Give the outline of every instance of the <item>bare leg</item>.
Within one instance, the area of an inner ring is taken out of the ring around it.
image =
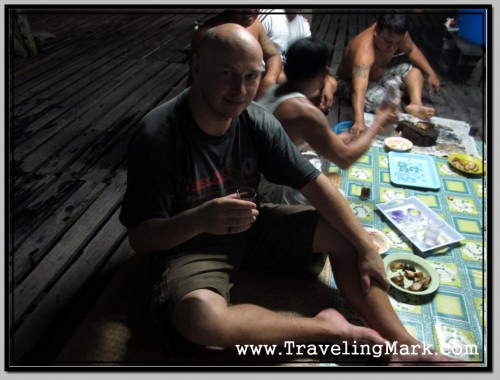
[[[258,306],[246,304],[228,306],[224,298],[214,292],[205,289],[201,289],[192,292],[183,297],[175,309],[173,316],[173,323],[180,333],[190,340],[201,345],[233,348],[237,344],[282,344],[286,341],[293,341],[297,343],[324,342],[350,342],[354,340],[370,344],[382,344],[386,341],[377,333],[371,329],[350,324],[341,314],[331,308],[321,312],[313,318],[288,316],[274,312]]]
[[[423,106],[422,103],[422,91],[424,83],[424,78],[422,72],[418,69],[414,67],[410,71],[406,77],[404,81],[408,94],[410,100],[410,104],[405,107],[405,112],[424,120],[426,120],[435,115],[435,109],[431,107]]]
[[[431,353],[416,339],[410,335],[399,319],[392,306],[386,292],[374,281],[368,293],[364,293],[360,286],[360,279],[357,267],[357,255],[352,246],[341,236],[331,229],[329,225],[321,218],[316,231],[313,250],[320,252],[330,252],[330,258],[336,281],[342,295],[360,314],[371,328],[375,330],[390,342],[411,347],[415,346],[416,355],[392,355],[391,362],[406,362],[411,361],[420,362],[439,361],[437,362],[455,361],[455,359],[442,355],[437,355],[433,352]],[[335,251],[331,253],[331,247],[335,247]]]
[[[357,270],[357,255],[353,248],[345,239],[330,228],[324,220],[320,219],[315,234],[312,251],[330,251],[333,246],[336,250],[330,254],[337,282],[343,295],[359,312],[371,328],[356,326],[350,323],[338,312],[332,309],[326,309],[312,318],[283,315],[255,305],[244,304],[228,306],[224,298],[211,290],[203,289],[193,291],[184,296],[175,308],[172,318],[172,322],[179,332],[190,340],[201,345],[233,348],[238,344],[283,344],[286,340],[298,343],[324,342],[331,343],[355,342],[362,344],[384,345],[388,341],[403,345],[420,347],[420,343],[407,332],[394,311],[385,291],[373,284],[368,293],[361,292],[359,274]],[[453,359],[440,355],[426,355],[419,351],[413,356],[402,356],[394,355],[389,359],[394,362],[402,362],[449,361]]]

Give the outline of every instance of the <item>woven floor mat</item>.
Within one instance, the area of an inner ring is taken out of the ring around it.
[[[256,365],[260,364],[271,365],[315,366],[320,365],[319,358],[271,356],[238,356],[234,350],[224,350],[217,348],[207,348],[200,353],[189,356],[174,355],[167,350],[165,338],[155,330],[149,316],[149,300],[146,279],[147,268],[144,261],[137,256],[132,256],[121,271],[114,276],[100,297],[85,317],[56,360],[55,365],[74,365],[105,366],[124,365],[171,366]],[[242,273],[240,280],[231,291],[231,300],[232,304],[245,303],[253,303],[289,315],[313,316],[331,305],[334,290],[329,287],[332,275],[328,259],[322,271],[316,279],[295,281],[283,275],[264,273]]]

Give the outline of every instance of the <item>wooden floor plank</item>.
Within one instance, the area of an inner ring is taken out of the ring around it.
[[[12,248],[16,249],[21,242],[50,215],[60,206],[74,190],[80,186],[80,182],[74,179],[64,180],[59,179],[55,181],[40,194],[34,200],[18,213],[12,215],[11,229],[12,233]]]
[[[105,185],[102,183],[84,182],[81,187],[75,190],[62,205],[51,214],[35,229],[30,234],[17,249],[12,265],[13,271],[13,278],[14,284],[18,284],[26,275],[30,271],[39,263],[45,254],[54,244],[69,228],[95,199],[96,196],[104,189]]]
[[[98,139],[100,134],[113,138],[113,126],[119,133],[120,129],[138,121],[148,108],[143,105],[141,108],[141,100],[144,96],[143,91],[149,91],[152,86],[162,86],[165,91],[169,89],[169,85],[164,85],[159,73],[164,72],[168,73],[177,66],[165,67],[164,63],[158,61],[146,62],[134,67],[141,68],[136,76],[135,80],[120,85],[119,91],[110,91],[101,105],[100,111],[104,110],[97,119],[95,113],[87,113],[88,117],[80,119],[75,125],[69,125],[66,131],[61,132],[54,138],[66,140],[66,145],[60,146],[63,148],[47,160],[37,172],[41,174],[62,173],[67,166],[77,159],[79,155]],[[41,156],[39,151],[36,156]],[[108,102],[109,106],[104,107]],[[77,133],[82,129],[82,133]]]
[[[58,36],[55,40],[57,44],[54,48],[42,53],[35,59],[31,59],[31,65],[26,68],[15,73],[13,79],[14,89],[22,92],[44,80],[47,75],[56,72],[61,67],[71,66],[75,60],[77,60],[86,55],[91,57],[97,47],[103,44],[102,35],[108,35],[112,32],[119,33],[122,29],[124,34],[127,29],[127,25],[117,26],[112,22],[102,22],[99,26],[99,31],[90,31],[79,33],[76,31],[67,32],[58,30],[59,24],[53,26],[53,32]],[[77,19],[73,21],[77,25],[84,20],[88,23],[92,23],[98,20],[91,20],[88,15],[76,15]],[[56,51],[60,50],[66,53],[55,59],[49,59],[54,54],[52,50]],[[60,16],[61,21],[68,16]],[[98,19],[108,19],[105,15]],[[122,38],[127,39],[126,34]],[[111,47],[110,51],[114,50]]]
[[[13,300],[12,317],[13,325],[17,326],[32,307],[36,305],[37,301],[43,294],[58,278],[67,268],[77,256],[80,250],[84,248],[94,234],[97,233],[111,213],[114,212],[121,202],[123,195],[123,188],[111,185],[107,187],[78,220],[64,235],[54,247],[25,279],[13,290]]]
[[[129,106],[129,110],[125,115],[131,114],[134,116],[127,119],[127,123],[122,123],[108,127],[106,133],[102,133],[91,145],[87,144],[87,149],[68,168],[64,170],[65,175],[69,174],[75,177],[96,181],[106,181],[113,169],[119,165],[124,159],[129,140],[136,130],[135,125],[144,115],[146,111],[161,103],[166,97],[169,98],[178,93],[172,89],[179,88],[180,92],[185,89],[185,83],[181,80],[186,77],[188,72],[188,67],[185,65],[179,65],[173,64],[167,69],[160,73],[151,80],[151,85],[143,87],[148,90],[141,99],[136,99],[139,93],[133,94],[136,96],[130,99],[130,105],[128,101],[122,102]],[[92,174],[88,173],[92,170]]]
[[[340,18],[339,30],[335,40],[334,50],[333,52],[331,64],[334,67],[338,67],[341,61],[342,55],[347,42],[346,43],[347,24],[348,18],[344,16]]]
[[[44,344],[34,345],[36,342],[31,342],[31,347],[22,351],[32,352],[30,360],[37,363],[49,363],[54,364],[58,356],[85,316],[92,308],[96,299],[96,294],[101,294],[102,291],[109,282],[110,277],[114,274],[133,253],[127,238],[124,238],[115,250],[109,254],[106,261],[98,272],[93,274],[91,281],[81,286],[79,290],[75,294],[69,298],[64,294],[66,289],[60,288],[57,284],[53,290],[54,294],[61,294],[68,302],[58,304],[58,312],[54,315],[52,319],[44,322],[46,327],[39,339]],[[53,308],[53,305],[48,306]]]
[[[70,266],[53,287],[47,293],[36,306],[31,314],[25,317],[25,321],[14,333],[15,344],[14,349],[14,358],[20,359],[34,347],[42,335],[46,333],[51,325],[51,323],[78,292],[86,285],[96,272],[106,261],[113,250],[125,236],[125,230],[118,220],[119,213],[117,210],[84,250],[80,259],[74,265]]]
[[[37,132],[23,142],[14,152],[14,158],[19,161],[19,168],[22,170],[35,170],[34,166],[29,166],[27,162],[31,162],[36,165],[40,163],[36,156],[44,158],[43,151],[41,157],[38,153],[33,160],[24,162],[23,158],[28,154],[32,153],[36,149],[40,150],[43,143],[48,142],[52,145],[49,139],[65,128],[71,128],[77,130],[78,124],[91,125],[94,123],[101,123],[103,117],[105,117],[109,111],[139,88],[153,76],[158,72],[164,69],[165,63],[153,61],[151,62],[138,62],[134,65],[130,66],[130,71],[126,71],[114,78],[107,84],[98,81],[87,87],[80,94],[80,96],[68,99],[59,106],[65,109],[64,115],[59,117],[56,122],[50,122]],[[134,80],[130,80],[129,74],[132,70]],[[46,173],[51,170],[48,168],[42,172]],[[53,113],[46,118],[48,119],[52,117]]]
[[[11,186],[10,201],[11,211],[12,215],[18,215],[18,213],[26,209],[27,204],[33,201],[38,194],[39,194],[51,184],[57,180],[57,176],[46,176],[30,173],[12,173],[11,180],[12,181]]]

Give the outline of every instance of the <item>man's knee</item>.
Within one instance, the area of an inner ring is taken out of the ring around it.
[[[175,307],[172,316],[172,323],[175,329],[182,335],[189,340],[197,344],[206,346],[209,345],[215,345],[214,338],[217,333],[217,329],[222,316],[223,311],[227,308],[227,302],[220,294],[208,289],[200,289],[191,292],[182,297]]]

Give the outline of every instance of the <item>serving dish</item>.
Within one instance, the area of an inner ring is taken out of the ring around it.
[[[413,295],[426,295],[434,293],[438,288],[440,284],[439,274],[425,259],[413,254],[395,253],[386,256],[383,260],[384,264],[384,269],[390,284],[395,288],[403,292]],[[406,275],[404,268],[394,270],[394,266],[398,266],[400,264],[407,264],[413,267],[416,271],[409,271],[415,273],[421,272],[424,278],[428,276],[430,277],[427,287],[421,285],[420,289],[416,290],[410,290],[411,286],[419,280],[411,280],[408,275]],[[391,279],[397,276],[403,276],[403,279],[401,286]]]
[[[382,232],[378,230],[373,228],[365,227],[365,229],[368,233],[372,239],[373,242],[376,246],[378,250],[379,254],[383,254],[387,252],[392,246],[392,244],[390,240]]]
[[[449,155],[448,160],[451,166],[462,172],[470,174],[480,174],[484,173],[484,169],[483,162],[479,159],[475,157],[468,155],[459,153],[456,153]]]
[[[445,222],[437,241],[434,245],[427,245],[423,239],[428,220],[431,219],[438,219],[439,217],[436,213],[414,196],[406,198],[393,200],[388,202],[375,205],[387,218],[419,251],[424,252],[432,250],[461,241],[465,237]],[[413,237],[405,233],[404,221],[409,209],[416,209],[420,211],[421,217],[416,233]]]
[[[403,152],[408,151],[413,147],[413,143],[409,140],[405,138],[396,136],[392,136],[394,137],[389,137],[384,140],[384,143],[387,148],[393,151],[399,152]]]
[[[390,178],[393,183],[397,185],[431,189],[436,190],[441,187],[441,182],[437,170],[435,159],[433,156],[417,154],[395,152],[391,151],[388,154]]]

